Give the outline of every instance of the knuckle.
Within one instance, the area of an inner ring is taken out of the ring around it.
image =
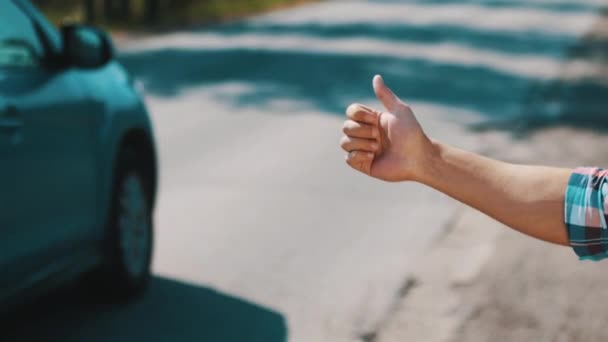
[[[345,160],[348,165],[353,166],[353,161],[351,155],[349,154],[351,153],[347,154]]]
[[[343,126],[343,131],[346,135],[347,134],[351,132],[352,132],[356,125],[355,121],[349,120],[345,122]]]
[[[360,106],[356,103],[352,103],[354,104],[350,104],[347,108],[346,113],[348,116],[352,116],[356,115],[356,113],[360,110]]]
[[[376,127],[372,126],[368,126],[367,128],[366,126],[366,130],[365,132],[367,136],[374,137],[376,136]]]
[[[377,142],[371,142],[369,145],[369,149],[372,151],[377,151],[379,147]]]
[[[349,129],[349,121],[347,121],[343,124],[342,128],[342,132],[346,134],[348,133]]]
[[[364,111],[359,111],[355,113],[355,119],[360,122],[366,122],[368,118],[368,113]]]
[[[340,139],[340,146],[344,148],[345,147],[346,147],[349,142],[350,139],[348,137],[344,136]]]
[[[357,163],[352,161],[351,159],[348,159],[346,162],[348,165],[354,169],[358,169]]]

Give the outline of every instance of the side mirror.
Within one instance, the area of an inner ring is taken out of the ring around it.
[[[110,37],[102,31],[93,27],[75,24],[71,24],[62,27],[61,30],[63,41],[63,57],[65,65],[80,68],[96,68],[104,66],[114,58],[113,46]]]

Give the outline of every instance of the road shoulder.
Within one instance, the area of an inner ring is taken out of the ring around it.
[[[501,225],[488,217],[462,205],[446,228],[446,232],[438,240],[421,258],[412,276],[414,286],[404,298],[396,305],[394,313],[378,331],[376,340],[381,342],[413,340],[418,341],[448,341],[462,324],[475,311],[475,306],[465,300],[466,289],[474,284],[485,263],[492,257],[496,238],[502,229]]]

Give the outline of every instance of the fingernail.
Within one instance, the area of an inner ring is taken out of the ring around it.
[[[367,155],[368,158],[373,158],[374,157],[374,153],[368,152]]]
[[[373,150],[377,150],[378,148],[378,143],[374,142],[373,143],[372,141],[371,146]]]
[[[374,128],[373,130],[372,128],[372,137],[376,138],[378,135],[378,130]]]

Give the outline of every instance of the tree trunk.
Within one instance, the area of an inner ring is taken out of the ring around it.
[[[146,22],[149,24],[153,25],[158,23],[159,17],[159,0],[146,0]]]
[[[83,6],[85,10],[85,19],[88,24],[94,24],[95,20],[96,20],[95,5],[95,0],[83,0]]]
[[[108,22],[127,21],[131,19],[131,0],[104,0],[104,13],[105,17]]]
[[[122,0],[120,8],[122,19],[126,21],[131,21],[132,17],[132,11],[131,0]]]
[[[115,0],[104,0],[104,7],[103,5],[104,15],[106,21],[111,22],[115,19],[114,14],[114,4]]]

